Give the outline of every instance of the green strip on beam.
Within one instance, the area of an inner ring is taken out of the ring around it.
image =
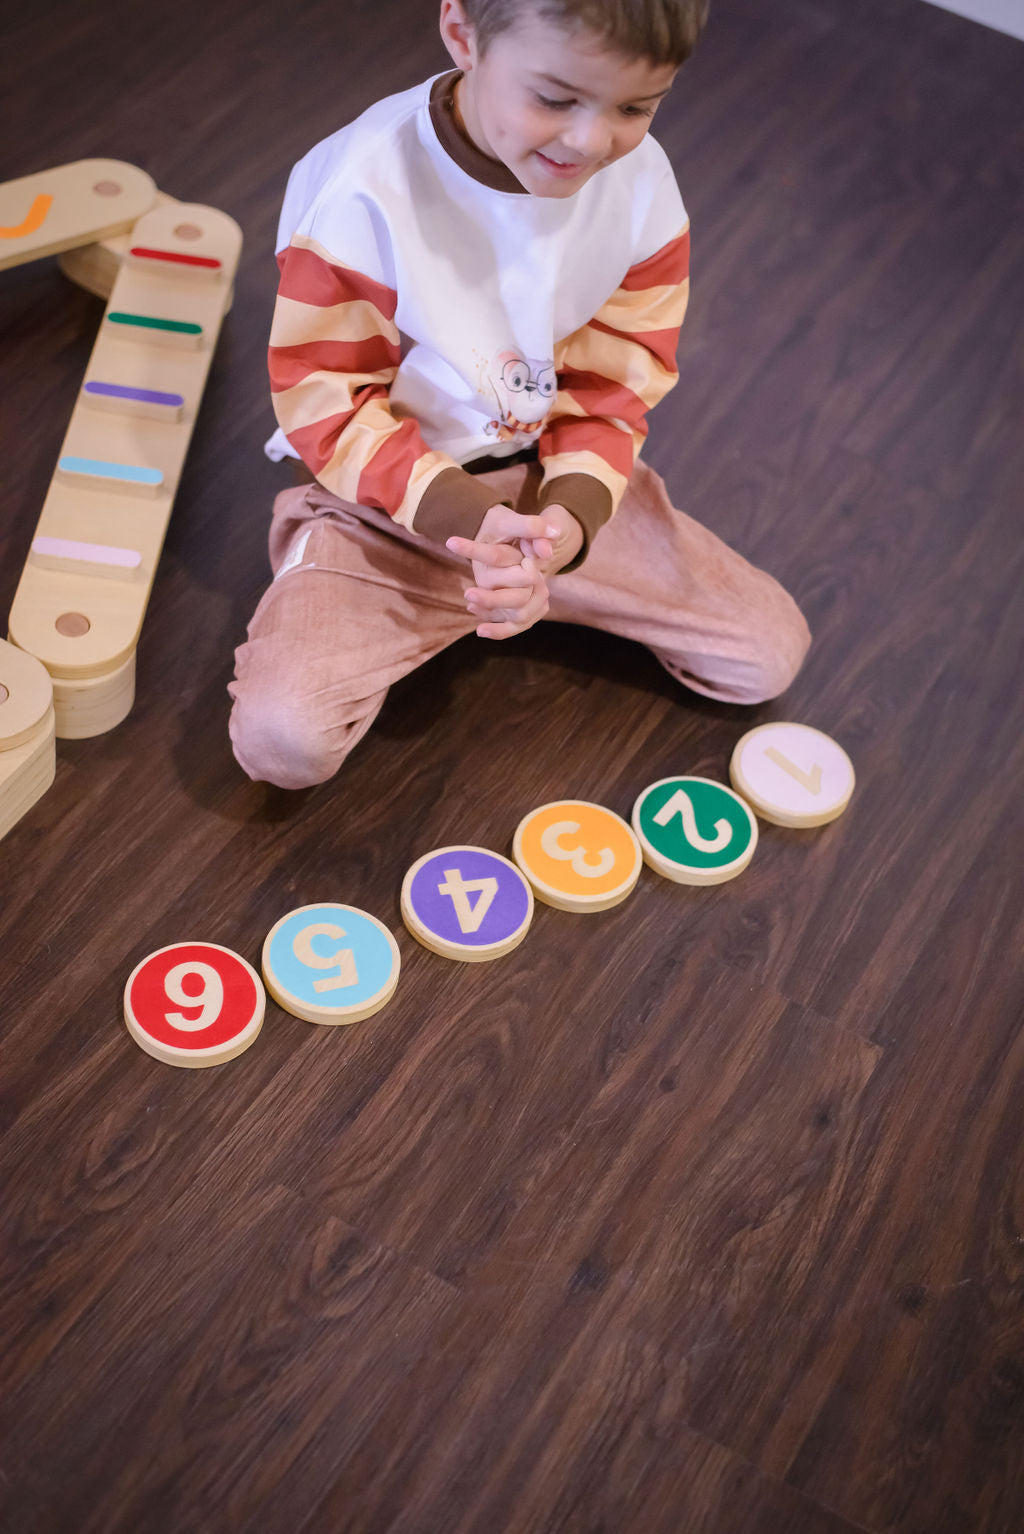
[[[110,323],[155,330],[195,336],[202,334],[202,326],[196,323],[176,321],[147,316],[118,312],[110,312],[107,317]]]

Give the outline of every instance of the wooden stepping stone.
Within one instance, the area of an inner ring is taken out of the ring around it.
[[[452,959],[476,962],[499,958],[521,944],[533,919],[534,901],[530,885],[513,862],[487,849],[473,846],[451,846],[424,855],[407,872],[402,886],[401,907],[404,922],[415,939],[433,952]]]
[[[757,847],[758,831],[754,815],[741,797],[724,785],[703,777],[680,776],[661,779],[643,790],[632,809],[632,825],[640,841],[646,863],[669,880],[690,885],[709,885],[725,882],[745,870]]]
[[[602,806],[582,800],[554,801],[530,812],[520,823],[514,836],[513,857],[531,884],[538,899],[557,908],[583,914],[609,909],[626,899],[636,885],[642,865],[641,848],[633,831],[618,815]]]
[[[143,1050],[164,1063],[190,1068],[208,1067],[225,1063],[249,1048],[262,1028],[266,999],[263,984],[253,968],[239,954],[219,945],[202,942],[175,943],[150,954],[133,969],[124,991],[124,1019],[130,1035]]]
[[[838,817],[846,809],[855,786],[855,772],[849,756],[837,742],[821,731],[799,723],[775,722],[755,727],[742,737],[735,748],[730,765],[730,780],[762,819],[785,827],[804,828],[822,825]]]
[[[326,903],[299,907],[280,919],[270,931],[263,946],[262,969],[268,991],[282,1008],[303,1020],[323,1024],[349,1024],[368,1018],[386,1005],[397,988],[401,962],[398,946],[390,930],[374,916],[349,905]]]

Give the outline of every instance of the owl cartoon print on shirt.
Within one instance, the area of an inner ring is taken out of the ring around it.
[[[503,442],[521,438],[531,441],[538,437],[557,392],[557,384],[553,359],[524,358],[517,350],[505,349],[497,354],[488,368],[487,383],[497,404],[497,418],[490,421],[484,429],[487,434]]]

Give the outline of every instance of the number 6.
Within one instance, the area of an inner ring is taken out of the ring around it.
[[[200,1008],[199,1017],[192,1019],[187,1018],[180,1012],[166,1012],[166,1020],[171,1026],[184,1031],[198,1031],[212,1024],[219,1016],[224,1002],[224,988],[220,975],[214,967],[200,961],[188,961],[175,966],[166,975],[164,987],[168,1000],[188,1009]],[[203,987],[199,994],[194,996],[185,992],[183,986],[184,977],[195,974],[203,981]]]

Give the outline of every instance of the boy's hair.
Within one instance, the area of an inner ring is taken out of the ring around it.
[[[691,56],[707,19],[708,0],[463,0],[463,10],[474,29],[481,55],[500,33],[510,30],[526,11],[567,28],[584,27],[601,37],[612,50],[628,57],[644,58],[654,65],[680,65]]]

